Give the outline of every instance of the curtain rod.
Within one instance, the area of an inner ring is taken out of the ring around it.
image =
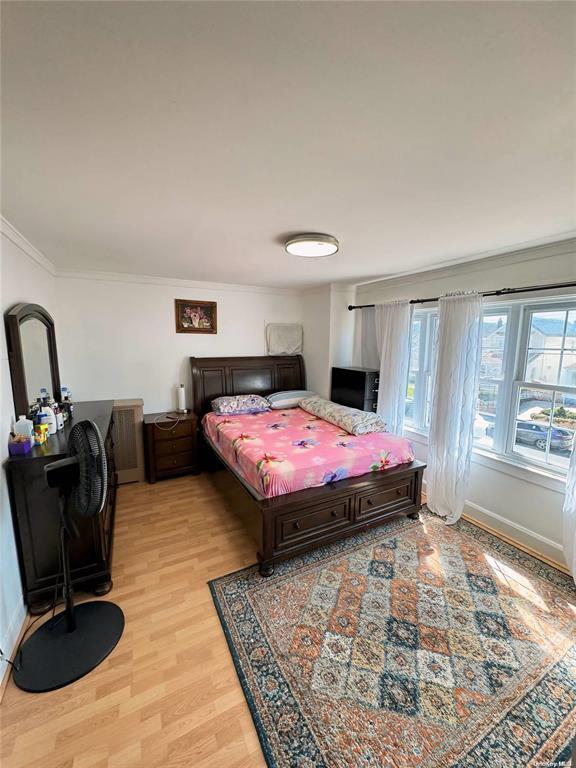
[[[544,290],[576,287],[576,281],[569,281],[560,283],[514,288],[505,288],[481,293],[482,297],[500,296]],[[409,304],[419,304],[436,302],[442,297],[432,297],[434,298],[414,299],[409,300]],[[350,311],[358,309],[371,308],[375,307],[375,304],[367,304],[363,305],[349,305],[348,310]]]

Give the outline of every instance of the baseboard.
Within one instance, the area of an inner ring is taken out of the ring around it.
[[[29,623],[29,617],[23,605],[22,610],[16,611],[9,627],[6,639],[2,641],[7,643],[6,647],[1,647],[5,654],[4,660],[0,661],[0,665],[5,668],[1,670],[0,689],[0,704],[2,703],[3,697],[7,686],[11,671],[11,666],[5,661],[8,659],[13,662],[17,650]]]
[[[464,514],[469,521],[486,529],[524,551],[562,571],[568,573],[566,566],[563,562],[563,549],[561,545],[536,532],[532,531],[518,523],[505,518],[500,515],[471,502],[466,502]]]
[[[461,517],[476,526],[484,530],[519,549],[524,552],[568,575],[570,575],[568,568],[563,564],[552,558],[547,556],[540,552],[495,528],[485,523],[480,521],[465,512]]]
[[[462,518],[539,560],[569,575],[570,571],[561,560],[563,550],[561,545],[545,537],[476,504],[467,501]],[[495,525],[509,528],[523,535],[526,539],[534,541],[538,548],[520,540],[517,536],[503,531],[501,527],[495,527]],[[494,523],[481,520],[482,515]],[[427,495],[423,492],[423,502]]]

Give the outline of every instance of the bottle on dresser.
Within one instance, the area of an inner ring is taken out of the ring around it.
[[[64,420],[63,413],[59,406],[55,401],[51,405],[53,411],[56,418],[56,422],[57,430],[63,429],[64,425]]]
[[[65,421],[72,418],[74,409],[71,393],[68,388],[63,386],[61,389],[62,402],[61,403],[61,408],[63,412]]]
[[[40,395],[41,393],[41,405],[40,414],[45,414],[47,418],[46,422],[48,426],[48,434],[52,435],[56,433],[58,428],[56,415],[50,404],[50,399],[46,388],[41,388]]]

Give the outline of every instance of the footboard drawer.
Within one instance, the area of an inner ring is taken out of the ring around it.
[[[376,491],[357,494],[355,501],[355,509],[356,519],[364,521],[390,513],[395,513],[412,506],[415,499],[415,488],[414,475],[406,478],[399,479],[389,487]]]
[[[301,545],[309,541],[320,541],[323,537],[333,534],[335,530],[349,526],[352,520],[352,512],[350,498],[337,500],[330,504],[326,503],[280,516],[275,521],[275,550],[281,550],[288,549],[297,544]]]

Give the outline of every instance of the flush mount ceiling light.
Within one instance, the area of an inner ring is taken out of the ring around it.
[[[334,254],[338,251],[339,245],[338,240],[332,236],[325,234],[313,233],[295,235],[286,241],[285,247],[286,251],[293,255],[310,258],[315,258],[329,256]]]

